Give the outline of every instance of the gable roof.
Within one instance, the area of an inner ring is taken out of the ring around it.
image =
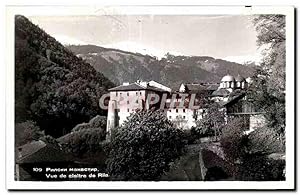
[[[212,95],[213,96],[223,96],[221,97],[228,96],[230,94],[230,93],[231,92],[226,89],[220,88],[222,89],[219,89],[213,92]]]
[[[109,89],[109,91],[125,91],[140,90],[144,90],[147,88],[145,87],[144,87],[135,83],[131,83],[133,84],[126,85],[122,85]]]
[[[206,90],[206,87],[204,85],[200,84],[186,84],[185,86],[187,91],[199,91]]]
[[[19,147],[17,153],[21,154],[17,157],[17,163],[38,163],[45,162],[49,163],[54,162],[69,162],[69,156],[67,155],[57,147],[51,144],[45,143],[44,141],[38,140],[40,141],[33,141]]]
[[[209,90],[214,91],[218,89],[219,88],[219,84],[207,84],[206,87],[207,87],[206,90]]]
[[[245,96],[245,93],[242,93],[229,97],[228,101],[227,101],[222,105],[224,106],[229,105],[233,103],[234,103],[239,100]]]

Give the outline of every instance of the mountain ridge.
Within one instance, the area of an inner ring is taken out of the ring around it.
[[[93,45],[69,45],[68,47],[76,56],[80,57],[92,65],[96,70],[101,72],[108,78],[117,84],[121,84],[124,82],[133,82],[137,80],[155,80],[165,85],[169,86],[173,89],[177,89],[181,83],[214,82],[220,82],[222,77],[228,74],[235,76],[240,75],[244,77],[248,77],[252,75],[254,70],[252,67],[239,64],[234,62],[230,62],[222,59],[218,59],[208,56],[187,56],[181,55],[177,56],[167,53],[165,57],[160,59],[153,56],[125,51],[119,49],[109,48]]]

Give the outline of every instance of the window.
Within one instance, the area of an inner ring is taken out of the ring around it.
[[[187,118],[185,117],[187,116],[183,116],[183,119]]]
[[[137,98],[136,103],[139,103],[138,99]]]
[[[127,101],[127,104],[129,104],[129,101]]]
[[[118,96],[118,92],[116,92],[116,96]]]
[[[185,113],[185,109],[183,109],[184,114]]]
[[[122,95],[121,91],[120,93],[120,97]]]
[[[129,112],[129,109],[127,109],[127,112]]]
[[[136,92],[136,96],[138,96],[138,92]]]
[[[169,119],[172,119],[172,116],[169,116]]]
[[[129,92],[127,92],[127,96],[129,96]]]
[[[178,109],[176,109],[176,113],[178,113]]]
[[[140,92],[140,95],[142,95],[142,92]]]

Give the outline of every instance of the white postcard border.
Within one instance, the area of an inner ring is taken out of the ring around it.
[[[6,181],[7,189],[60,189],[64,190],[69,189],[87,190],[100,189],[213,189],[257,189],[293,189],[295,184],[295,155],[295,106],[294,101],[295,93],[294,89],[295,83],[294,73],[295,69],[294,51],[294,8],[291,6],[255,6],[251,7],[237,6],[111,6],[99,7],[95,6],[8,6],[6,10]],[[264,14],[281,14],[286,15],[286,87],[286,168],[286,181],[264,182],[257,182],[251,181],[247,182],[237,181],[219,181],[215,182],[189,181],[180,182],[174,181],[167,182],[163,181],[157,182],[105,182],[77,181],[53,182],[15,181],[14,176],[14,88],[14,14],[21,14],[26,16],[41,15],[93,15],[130,14],[134,15],[143,14],[158,14],[171,15],[175,14],[182,15],[186,14],[191,15],[195,14],[202,15],[241,15]]]

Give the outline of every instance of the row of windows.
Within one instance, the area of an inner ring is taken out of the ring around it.
[[[123,93],[122,92],[116,92],[116,96],[120,95],[121,97]],[[142,95],[142,92],[136,92],[136,96],[141,95]],[[124,94],[127,94],[128,97],[130,93],[129,92],[125,93],[124,91]]]
[[[182,116],[184,120],[185,118],[186,120],[186,116]],[[174,117],[177,119],[179,119],[179,116]],[[172,119],[172,116],[169,116],[169,119]]]
[[[120,110],[121,109],[116,109],[116,113],[117,111],[119,114]],[[130,112],[130,109],[127,109],[127,112]],[[136,109],[132,109],[132,112],[136,111],[134,110]]]
[[[139,103],[138,99],[137,101],[136,99],[135,103]],[[130,104],[130,101],[127,101],[127,104]]]
[[[127,109],[127,112],[130,112],[130,109]],[[132,112],[135,112],[135,109],[132,109]]]
[[[245,82],[235,82],[237,83],[231,82],[223,82],[222,84],[221,82],[221,87],[226,88],[224,87],[229,88],[234,88],[236,85],[236,87],[240,87],[244,88],[245,86]]]
[[[185,114],[186,110],[186,109],[182,109],[182,110]],[[180,110],[176,109],[176,113],[178,113],[178,111]],[[172,112],[172,110],[169,110],[169,112]]]

